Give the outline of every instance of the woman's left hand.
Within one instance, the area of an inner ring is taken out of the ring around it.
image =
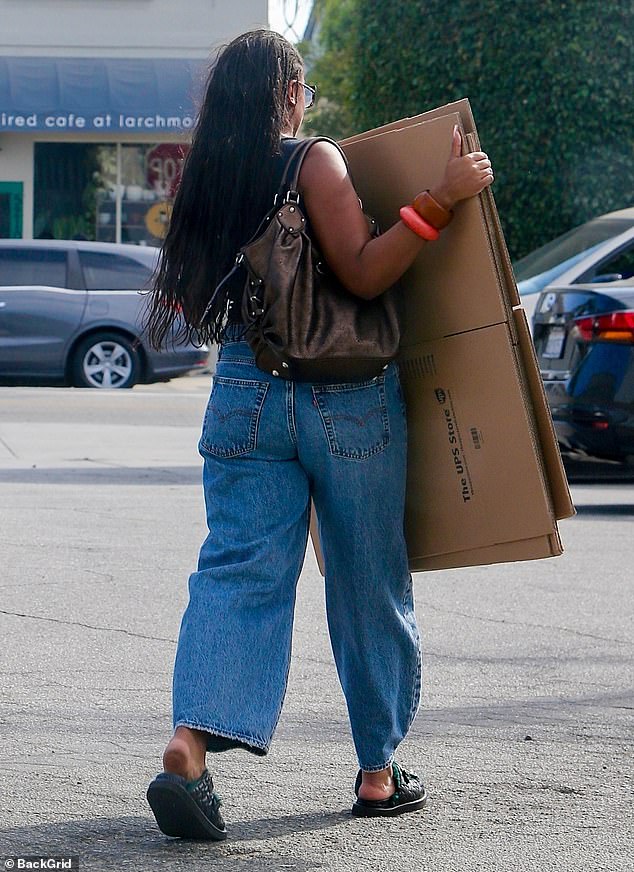
[[[487,154],[481,150],[462,155],[462,137],[457,125],[454,129],[450,156],[446,165],[444,177],[440,184],[430,190],[431,194],[442,207],[451,210],[461,200],[477,195],[494,181],[494,176],[492,166]]]

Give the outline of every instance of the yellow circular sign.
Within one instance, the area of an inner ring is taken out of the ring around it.
[[[152,235],[158,238],[165,238],[173,207],[170,203],[163,202],[156,204],[149,208],[145,216],[145,223],[148,230]]]

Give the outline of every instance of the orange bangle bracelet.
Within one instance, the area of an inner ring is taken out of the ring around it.
[[[442,230],[449,224],[453,217],[453,212],[441,206],[431,194],[429,190],[425,190],[417,195],[413,202],[413,207],[421,217],[437,229]]]
[[[419,215],[417,211],[411,206],[405,206],[400,209],[399,215],[401,219],[406,226],[424,240],[429,241],[436,241],[440,236],[439,230],[434,227]]]

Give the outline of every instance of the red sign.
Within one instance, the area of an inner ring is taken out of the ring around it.
[[[162,143],[150,150],[146,157],[146,176],[149,187],[165,198],[173,197],[180,182],[183,162],[189,150],[189,145],[176,143]]]

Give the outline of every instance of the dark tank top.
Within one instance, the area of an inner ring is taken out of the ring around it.
[[[272,157],[268,187],[272,191],[270,207],[273,208],[273,198],[281,183],[283,174],[289,157],[299,140],[291,137],[280,140],[280,153]],[[241,310],[242,295],[245,277],[243,271],[239,271],[236,276],[236,281],[232,281],[228,296],[229,305],[227,323],[232,324],[242,324]],[[247,237],[242,244],[249,242]],[[260,221],[266,216],[262,215]]]

